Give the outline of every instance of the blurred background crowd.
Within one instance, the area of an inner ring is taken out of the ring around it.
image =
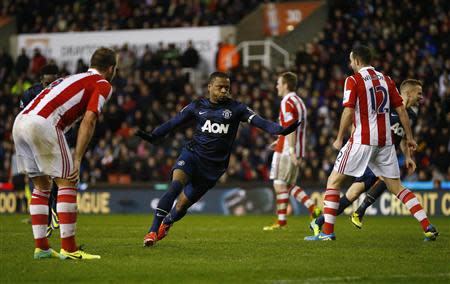
[[[18,33],[25,33],[63,32],[72,31],[102,31],[106,30],[145,29],[171,27],[191,27],[234,24],[259,5],[262,1],[252,0],[241,1],[237,0],[126,0],[103,1],[83,0],[72,1],[68,0],[53,1],[46,0],[4,0],[0,12],[5,15],[16,16],[18,23]]]
[[[434,0],[432,6],[426,1],[375,0],[368,3],[361,1],[330,1],[331,9],[325,29],[313,40],[299,46],[296,54],[292,54],[292,68],[299,76],[298,92],[305,102],[308,111],[306,156],[301,165],[301,181],[325,183],[337,153],[331,147],[338,130],[344,79],[352,73],[348,65],[348,56],[353,44],[359,42],[370,45],[375,52],[374,67],[392,77],[399,87],[403,79],[416,78],[423,82],[424,98],[419,109],[419,119],[414,128],[418,147],[415,157],[418,168],[414,175],[403,178],[411,180],[450,180],[449,156],[450,94],[450,59],[449,52],[450,6],[447,0]],[[192,100],[206,93],[205,85],[200,92],[190,83],[189,75],[183,72],[183,67],[196,68],[195,49],[191,44],[186,50],[179,50],[173,45],[166,46],[162,44],[156,49],[147,48],[142,56],[137,56],[132,46],[117,47],[120,60],[118,73],[113,82],[114,92],[97,124],[95,135],[82,165],[82,180],[91,184],[98,183],[167,181],[171,168],[183,145],[194,133],[188,125],[169,135],[162,145],[150,145],[130,135],[133,127],[139,127],[149,131],[173,116]],[[91,1],[39,1],[3,1],[0,14],[18,14],[18,30],[23,33],[169,27],[178,26],[198,26],[234,23],[255,7],[258,1],[151,1],[128,1],[96,2],[94,9],[89,5]],[[16,58],[11,58],[6,51],[0,51],[0,153],[0,181],[6,181],[10,178],[13,149],[11,130],[15,116],[19,111],[19,100],[25,90],[38,81],[41,67],[55,63],[35,49],[33,57],[24,52]],[[246,68],[240,67],[230,70],[232,95],[264,117],[273,120],[277,119],[280,100],[277,96],[275,86],[278,74],[286,70],[280,66],[269,70],[257,62]],[[271,153],[267,146],[277,138],[242,123],[231,158],[229,170],[221,181],[268,181]],[[34,15],[33,4],[49,6],[48,15]],[[77,72],[86,71],[88,62],[80,60],[77,65]],[[58,66],[63,77],[69,73],[63,66]]]

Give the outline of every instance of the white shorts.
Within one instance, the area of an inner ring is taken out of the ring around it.
[[[28,114],[24,115],[20,114],[15,120],[12,132],[17,156],[17,166],[19,172],[28,174],[29,177],[33,177],[46,175],[59,178],[67,178],[73,171],[73,161],[71,153],[63,132],[54,126],[46,119],[38,115],[32,115]]]
[[[394,145],[385,146],[381,147],[377,146],[358,144],[347,142],[340,151],[335,162],[334,170],[338,172],[349,176],[358,177],[362,176],[366,168],[369,167],[375,175],[390,178],[400,178],[400,171],[397,159],[395,147]]]
[[[299,168],[293,164],[291,160],[289,155],[285,155],[277,152],[275,152],[273,156],[271,167],[270,175],[270,179],[274,180],[274,183],[279,184],[283,184],[292,185],[296,184],[297,179],[299,171]]]

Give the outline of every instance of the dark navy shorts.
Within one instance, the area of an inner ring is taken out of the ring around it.
[[[189,180],[183,191],[188,199],[193,203],[197,202],[209,189],[213,188],[219,179],[225,171],[224,166],[216,167],[211,164],[207,164],[193,152],[185,148],[184,147],[181,153],[172,169],[172,173],[175,169],[179,169],[183,171],[189,176]]]
[[[378,179],[369,167],[367,167],[364,173],[361,177],[356,178],[354,182],[363,182],[365,186],[365,191],[369,190],[376,182]]]

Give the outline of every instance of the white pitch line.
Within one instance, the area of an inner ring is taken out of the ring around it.
[[[282,279],[266,280],[262,282],[267,282],[276,284],[295,283],[322,283],[327,282],[336,283],[353,281],[372,280],[402,279],[417,278],[421,279],[436,278],[450,278],[450,273],[439,273],[435,274],[399,274],[395,275],[375,276],[345,276],[339,277],[341,276],[331,277],[318,277],[303,279]]]

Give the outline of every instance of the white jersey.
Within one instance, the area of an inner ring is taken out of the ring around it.
[[[301,158],[305,156],[305,143],[306,129],[307,115],[306,108],[302,100],[296,93],[292,92],[283,97],[280,107],[279,119],[280,123],[283,127],[289,126],[291,124],[295,121],[300,121],[301,123],[297,129],[295,143],[293,146],[294,147],[296,156]],[[278,142],[275,148],[275,152],[283,154],[289,155],[289,150],[290,146],[288,140],[285,136],[279,135]]]
[[[402,100],[391,78],[377,71],[372,67],[365,67],[354,75],[345,79],[343,106],[355,109],[354,122],[355,129],[350,140],[352,143],[377,146],[392,145],[393,143],[391,133],[390,118],[389,114],[391,109],[402,105]]]

